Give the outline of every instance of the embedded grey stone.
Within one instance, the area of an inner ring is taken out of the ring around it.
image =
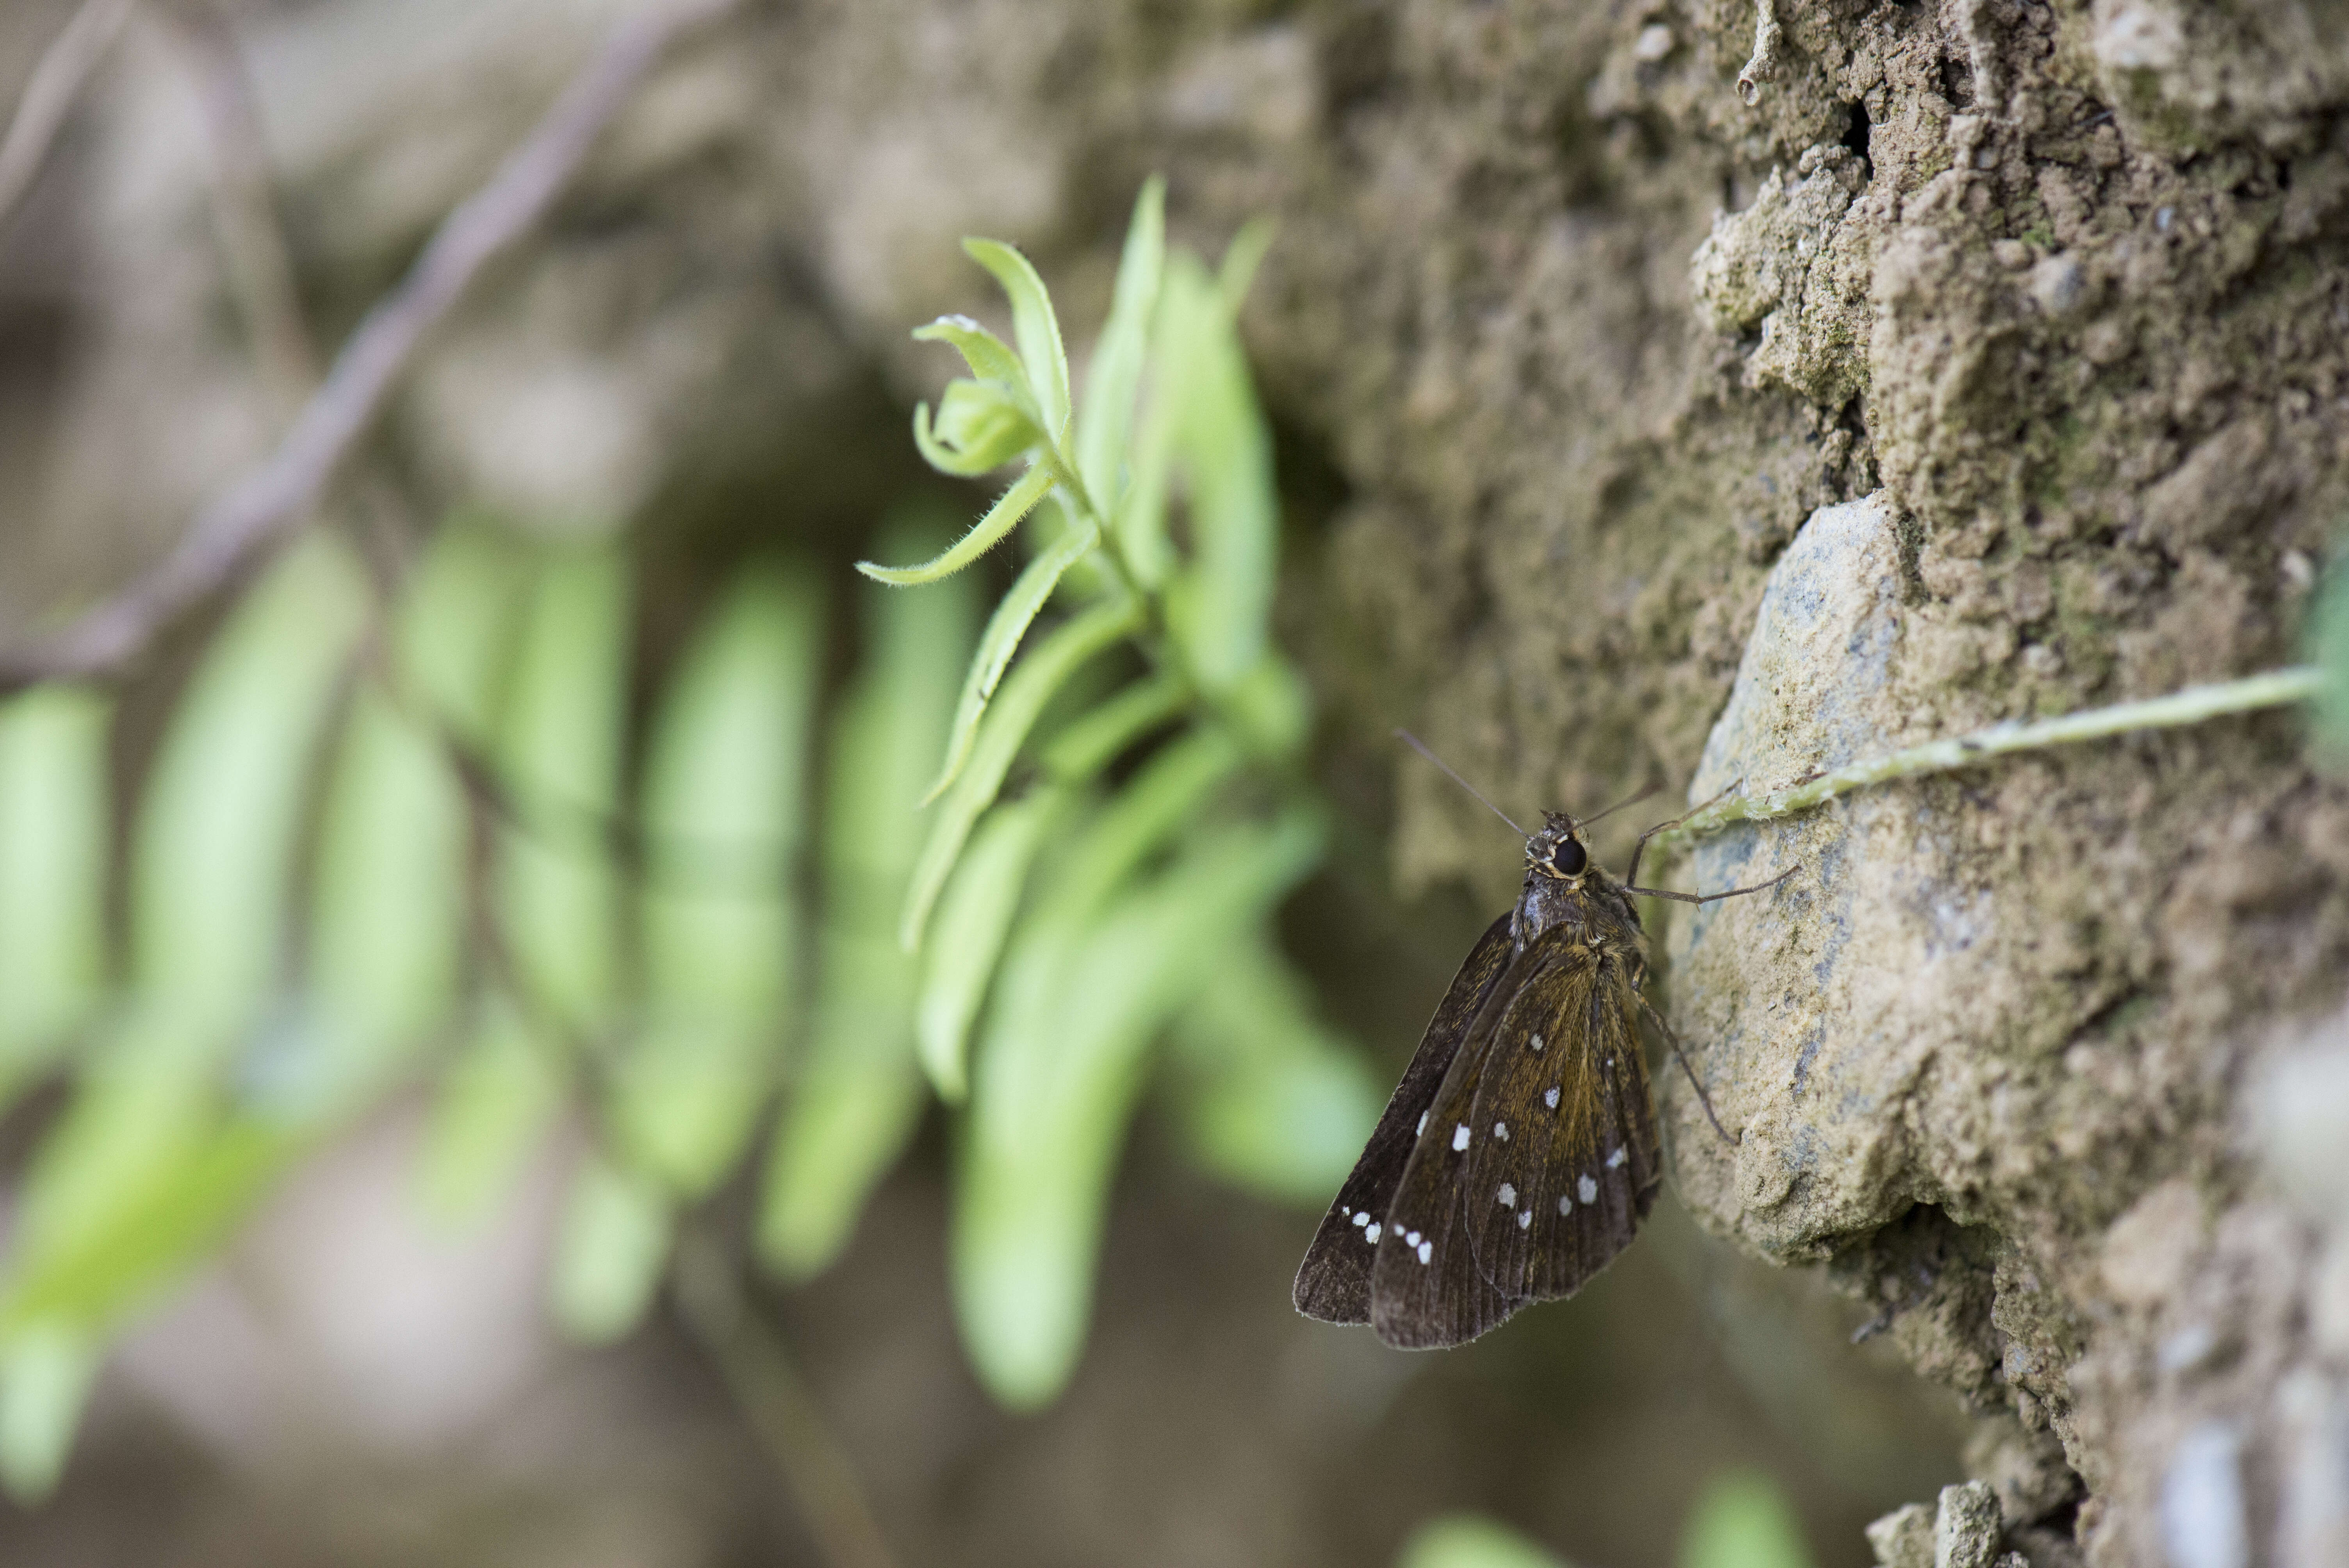
[[[1932,1568],[1934,1547],[1934,1511],[1923,1503],[1909,1503],[1868,1525],[1865,1532],[1880,1568]]]
[[[2049,315],[2060,316],[2071,314],[2086,295],[2087,273],[2077,259],[2064,255],[2051,255],[2034,264],[2025,284],[2030,294]]]
[[[1991,1568],[1996,1558],[2002,1521],[1996,1491],[1988,1482],[1975,1480],[1941,1489],[1934,1528],[1933,1568]]]
[[[1707,890],[1753,883],[1800,861],[1795,877],[1766,895],[1704,906],[1674,920],[1671,949],[1683,994],[1698,1011],[1684,1033],[1708,1042],[1716,1104],[1744,1137],[1733,1150],[1704,1139],[1682,1143],[1680,1170],[1686,1197],[1771,1252],[1798,1248],[1823,1235],[1881,1224],[1906,1201],[1884,1178],[1898,1163],[1901,1126],[1881,1111],[1907,1091],[1931,1036],[1895,1032],[1883,998],[1845,995],[1855,975],[1841,962],[1857,937],[1878,979],[1933,973],[1937,958],[1969,948],[1987,915],[1977,899],[1947,892],[1939,835],[1921,834],[1913,797],[1864,790],[1798,817],[1732,828],[1701,841],[1691,858],[1692,882]],[[1895,743],[1890,667],[1902,634],[1901,547],[1897,510],[1880,494],[1814,511],[1774,567],[1728,702],[1712,731],[1691,789],[1692,804],[1739,785],[1749,795],[1887,750]]]
[[[1900,568],[1896,511],[1880,491],[1853,502],[1820,508],[1806,521],[1771,573],[1728,703],[1710,734],[1691,789],[1692,804],[1742,780],[1749,790],[1783,785],[1810,769],[1837,767],[1881,748],[1886,738],[1876,710],[1898,634]]]

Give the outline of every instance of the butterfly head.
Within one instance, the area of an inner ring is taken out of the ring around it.
[[[1556,880],[1578,882],[1589,870],[1590,859],[1580,836],[1580,825],[1574,817],[1551,811],[1546,814],[1545,828],[1526,840],[1527,871]]]

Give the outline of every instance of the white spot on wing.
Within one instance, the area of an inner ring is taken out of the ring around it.
[[[1369,1223],[1371,1217],[1366,1212],[1355,1212],[1351,1217],[1351,1223],[1357,1228],[1363,1227]]]
[[[1628,1146],[1619,1146],[1608,1157],[1607,1165],[1609,1169],[1618,1169],[1621,1167],[1628,1156]]]
[[[1423,1266],[1430,1262],[1432,1255],[1432,1242],[1422,1241],[1417,1244],[1416,1251],[1419,1260]]]
[[[1587,1174],[1579,1179],[1578,1190],[1581,1202],[1587,1204],[1594,1203],[1599,1191],[1597,1181],[1590,1176]]]
[[[1424,1133],[1429,1113],[1423,1110],[1419,1118],[1415,1130],[1414,1137]]]
[[[1504,1182],[1497,1191],[1497,1201],[1502,1207],[1514,1207],[1516,1198],[1516,1192],[1512,1183]]]
[[[1379,1241],[1381,1232],[1381,1226],[1374,1222],[1368,1226],[1364,1233],[1364,1239],[1369,1243],[1374,1244]]]
[[[1530,1047],[1532,1050],[1537,1053],[1544,1049],[1544,1040],[1542,1036],[1537,1032],[1530,1037]]]
[[[1545,1100],[1547,1107],[1553,1109],[1557,1109],[1560,1099],[1560,1090],[1558,1087],[1553,1086],[1545,1093]]]
[[[1520,1212],[1518,1216],[1518,1225],[1521,1230],[1529,1229],[1533,1218],[1531,1211],[1528,1209]]]
[[[1464,1150],[1468,1147],[1470,1137],[1469,1128],[1464,1123],[1456,1124],[1452,1147],[1455,1151]]]
[[[1422,1233],[1415,1231],[1412,1231],[1405,1235],[1406,1243],[1416,1248],[1422,1240]]]
[[[1494,1128],[1494,1135],[1496,1140],[1505,1142],[1508,1140],[1509,1135],[1507,1127],[1505,1121],[1495,1121]]]
[[[1561,1215],[1570,1214],[1573,1207],[1573,1201],[1570,1196],[1561,1195],[1558,1201],[1558,1211]]]

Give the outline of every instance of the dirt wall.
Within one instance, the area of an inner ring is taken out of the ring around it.
[[[1641,786],[1762,782],[1964,727],[2145,695],[2289,662],[2349,474],[2349,11],[2313,0],[1578,5],[756,5],[662,72],[527,271],[485,294],[413,382],[381,466],[420,510],[467,494],[588,528],[641,511],[687,529],[739,475],[781,475],[846,518],[865,516],[905,471],[865,440],[861,412],[932,387],[947,370],[905,327],[984,301],[953,242],[975,230],[1026,243],[1079,323],[1097,319],[1125,205],[1147,170],[1169,172],[1178,235],[1212,245],[1257,211],[1283,225],[1247,319],[1300,528],[1288,614],[1331,706],[1328,774],[1350,799],[1394,798],[1394,863],[1405,889],[1464,876],[1497,908],[1515,881],[1515,849],[1430,771],[1399,766],[1382,737],[1406,721],[1505,801],[1586,809]],[[1997,1416],[1974,1452],[2011,1545],[2043,1562],[2280,1562],[2349,1531],[2344,1343],[2313,1212],[2271,1181],[2247,1084],[2339,1003],[2349,945],[2349,791],[2312,771],[2289,717],[2091,746],[1852,799],[1793,823],[1725,835],[1667,873],[1700,884],[1803,861],[1783,889],[1671,927],[1671,1008],[1740,1146],[1721,1147],[1668,1084],[1679,1191],[1707,1225],[1781,1263],[1824,1267],[1866,1300],[1920,1371]],[[128,43],[100,129],[65,150],[57,189],[94,197],[0,259],[8,309],[106,324],[75,339],[59,397],[16,414],[0,463],[44,524],[6,542],[17,606],[100,586],[266,441],[273,391],[254,377],[193,152],[192,108],[167,38]],[[251,62],[306,300],[330,341],[577,60],[614,7],[574,0],[450,8],[437,33],[353,1],[250,12]],[[1920,1535],[1892,1530],[1878,1546],[1907,1568]]]

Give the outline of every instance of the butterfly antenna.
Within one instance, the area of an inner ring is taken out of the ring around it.
[[[1633,796],[1619,801],[1591,817],[1580,819],[1578,825],[1586,828],[1619,810],[1651,798],[1659,792],[1661,786],[1651,786]]]
[[[1398,727],[1393,732],[1395,737],[1404,741],[1424,758],[1436,766],[1474,798],[1484,804],[1524,839],[1531,837],[1504,811],[1485,797],[1408,730]]]

